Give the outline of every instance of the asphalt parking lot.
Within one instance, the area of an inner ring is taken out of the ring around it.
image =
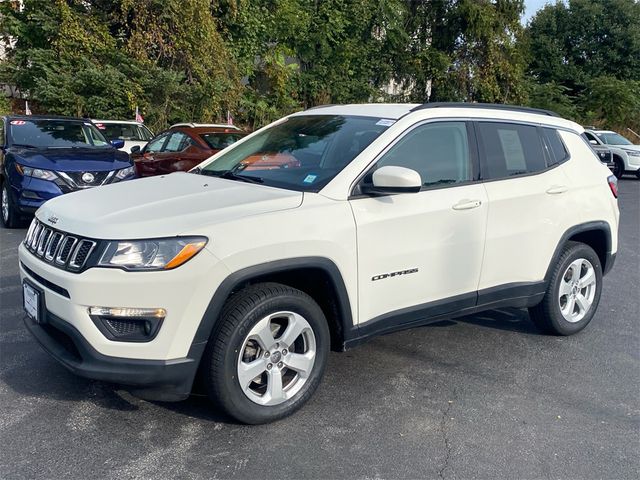
[[[384,336],[348,353],[332,353],[325,379],[314,398],[297,414],[276,424],[254,427],[239,425],[218,413],[204,398],[194,397],[182,403],[152,403],[137,399],[111,385],[78,378],[49,358],[24,328],[16,249],[25,231],[0,229],[0,478],[348,478],[575,478],[640,479],[640,191],[640,180],[628,179],[620,182],[621,225],[619,251],[615,269],[607,276],[598,313],[587,330],[568,338],[542,336],[534,329],[525,310],[505,309]]]

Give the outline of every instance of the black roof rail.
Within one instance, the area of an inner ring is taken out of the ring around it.
[[[428,102],[414,108],[410,111],[415,111],[433,108],[465,108],[490,109],[512,111],[527,113],[532,113],[556,117],[560,117],[558,114],[552,111],[548,110],[512,105],[501,104],[483,103],[448,102]]]

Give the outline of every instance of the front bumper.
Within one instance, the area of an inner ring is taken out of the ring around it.
[[[177,269],[157,272],[126,272],[119,269],[91,268],[81,273],[72,273],[55,267],[34,256],[21,243],[19,250],[21,280],[28,280],[43,292],[42,311],[46,313],[43,325],[25,318],[26,326],[48,352],[68,369],[84,377],[133,386],[130,390],[140,397],[159,400],[181,400],[189,393],[207,338],[195,340],[196,333],[211,299],[212,292],[229,272],[206,248],[198,256]],[[108,339],[89,316],[88,310],[90,306],[119,307],[164,308],[167,314],[157,335],[151,340],[144,342],[117,341]]]
[[[70,324],[49,312],[46,312],[46,321],[40,325],[25,315],[24,321],[27,328],[45,350],[55,359],[73,373],[86,378],[116,383],[129,386],[132,393],[143,398],[162,401],[180,401],[189,396],[200,358],[206,344],[196,345],[190,353],[190,357],[172,360],[146,360],[111,357],[100,354],[89,344],[79,331]]]

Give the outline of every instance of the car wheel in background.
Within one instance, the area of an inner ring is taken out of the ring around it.
[[[2,223],[5,228],[16,228],[19,223],[20,217],[12,201],[7,182],[2,181],[0,185],[0,216]]]
[[[213,331],[203,359],[203,368],[205,383],[210,398],[224,409],[229,415],[242,422],[252,424],[268,423],[290,415],[306,403],[318,386],[325,370],[330,344],[330,335],[327,322],[322,310],[312,298],[302,291],[278,283],[262,283],[245,288],[229,299],[224,307],[217,326]]]
[[[619,180],[623,176],[625,171],[623,162],[619,157],[615,157],[614,160],[614,168],[613,173]]]

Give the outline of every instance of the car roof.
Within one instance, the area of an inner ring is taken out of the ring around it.
[[[34,115],[12,114],[4,116],[8,119],[33,120],[59,120],[72,121],[91,122],[92,120],[87,118],[75,117],[68,116],[48,115]]]
[[[199,126],[193,127],[179,124],[171,126],[168,130],[179,130],[183,131],[197,134],[210,133],[226,133],[247,134],[236,127],[223,125],[213,126]]]
[[[564,119],[549,111],[509,105],[469,103],[458,102],[454,103],[439,103],[435,102],[424,104],[388,104],[380,103],[370,104],[329,105],[314,107],[294,114],[291,116],[323,115],[363,116],[397,120],[404,116],[420,114],[421,118],[429,117],[442,118],[478,118],[496,120],[531,122],[567,129],[580,133],[584,131],[583,127],[574,122]]]
[[[229,129],[242,130],[240,128],[234,125],[228,124],[212,124],[202,123],[184,122],[180,122],[182,123],[177,123],[170,126],[169,128],[176,128],[180,127],[187,128],[222,128]]]
[[[132,120],[108,120],[92,119],[92,122],[96,123],[111,124],[124,124],[139,125],[143,125],[142,123]]]

